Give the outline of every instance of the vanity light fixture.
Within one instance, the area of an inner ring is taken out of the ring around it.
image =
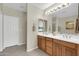
[[[63,3],[65,4],[61,4],[56,7],[53,7],[44,13],[48,15],[58,11],[69,6],[71,4],[69,3]]]

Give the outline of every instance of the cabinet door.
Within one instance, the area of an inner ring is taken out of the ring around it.
[[[42,37],[41,44],[42,51],[43,49],[45,52],[46,47],[45,43],[46,45],[45,37]]]
[[[65,53],[64,51],[65,54],[63,55],[68,56],[76,56],[77,54],[76,55],[76,50],[72,48],[66,47],[65,48]]]
[[[47,53],[52,56],[52,48],[50,47],[46,47],[46,53]]]
[[[42,36],[38,36],[38,48],[42,49],[42,41],[43,37]]]
[[[58,44],[59,43],[54,43],[53,46],[53,56],[62,56],[62,45]]]
[[[51,38],[46,38],[46,47],[51,47],[52,49],[52,46],[53,42]]]
[[[46,52],[50,55],[52,55],[52,49],[53,51],[52,46],[53,48],[52,44],[53,42],[51,38],[46,38]]]
[[[42,38],[38,36],[38,48],[42,49],[41,48],[41,44]]]

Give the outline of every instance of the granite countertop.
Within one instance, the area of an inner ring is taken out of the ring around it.
[[[38,35],[51,38],[55,38],[57,40],[62,40],[68,42],[79,44],[79,35],[74,35],[62,34],[58,34],[54,35],[51,33],[45,34],[47,33],[38,33]]]

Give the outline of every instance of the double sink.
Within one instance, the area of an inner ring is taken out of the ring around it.
[[[38,35],[39,35],[51,38],[55,38],[56,39],[65,41],[74,43],[79,44],[79,35],[66,34],[57,34],[55,35],[51,33],[38,33]]]

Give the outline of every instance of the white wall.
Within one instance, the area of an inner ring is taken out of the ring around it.
[[[41,10],[38,8],[31,5],[33,4],[28,4],[27,7],[27,51],[29,51],[33,49],[37,48],[37,38],[38,26],[38,19],[41,18],[42,14],[42,10]],[[33,23],[34,23],[36,28],[34,32],[32,30]]]
[[[1,5],[0,3],[0,5],[0,51],[2,51],[2,15],[1,8],[2,10]]]
[[[19,26],[20,31],[19,35],[20,33],[20,41],[19,39],[20,46],[22,44],[26,44],[27,36],[27,13],[23,13],[20,19],[19,25],[20,27]]]

